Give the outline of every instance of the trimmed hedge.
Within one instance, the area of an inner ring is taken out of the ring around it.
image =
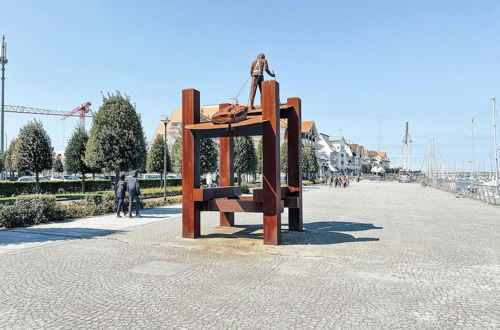
[[[80,180],[76,180],[72,181],[40,181],[40,188],[42,193],[47,194],[78,193],[81,192],[81,186],[82,184]],[[7,197],[20,195],[33,194],[36,192],[36,183],[34,182],[0,181],[0,197]],[[86,191],[92,192],[93,191],[111,190],[111,184],[109,180],[86,180],[85,185]]]
[[[40,184],[41,193],[48,194],[77,193],[81,192],[81,180],[75,180],[73,181],[41,181]],[[7,197],[30,194],[34,194],[36,191],[36,183],[34,182],[0,181],[0,197]],[[110,180],[85,180],[85,188],[86,192],[93,192],[113,189]],[[162,179],[139,179],[141,188],[154,188],[162,186]],[[182,179],[167,179],[167,186],[170,187],[178,186],[182,185]]]
[[[162,181],[161,179],[139,179],[141,190],[147,188],[158,188],[163,186]],[[182,179],[166,179],[167,187],[174,187],[181,186],[182,184]]]

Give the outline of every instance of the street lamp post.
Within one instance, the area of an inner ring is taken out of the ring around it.
[[[167,167],[167,125],[169,120],[167,115],[162,115],[161,117],[161,121],[164,125],[164,160],[163,180],[164,190],[164,201],[166,201],[167,187],[166,183]]]
[[[1,138],[0,145],[0,154],[3,154],[5,145],[4,142],[4,93],[5,71],[5,65],[8,62],[6,54],[7,52],[7,44],[5,41],[5,36],[3,36],[1,44],[0,60],[2,73],[1,80],[2,80],[1,95],[1,105],[0,134]]]

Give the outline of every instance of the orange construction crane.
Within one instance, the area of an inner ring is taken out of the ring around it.
[[[64,120],[69,117],[80,117],[80,121],[79,125],[81,129],[85,130],[85,117],[93,117],[88,113],[92,111],[90,110],[91,102],[86,102],[69,112],[65,111],[56,110],[52,110],[30,107],[23,106],[5,105],[5,112],[7,112],[33,114],[47,115],[62,116]]]
[[[90,109],[91,103],[87,102],[75,108],[71,111],[62,117],[61,120],[63,120],[67,118],[67,117],[74,116],[78,113],[80,118],[80,128],[81,130],[85,130],[85,118],[87,113],[91,111]]]

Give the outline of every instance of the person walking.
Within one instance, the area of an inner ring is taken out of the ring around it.
[[[127,184],[125,180],[125,175],[121,175],[119,180],[116,186],[117,209],[117,218],[121,217],[120,212],[123,212],[124,216],[126,215],[125,207],[124,203],[125,193],[127,190]]]
[[[132,218],[132,207],[135,202],[135,215],[136,217],[140,217],[140,197],[141,193],[140,188],[138,177],[138,172],[139,171],[135,170],[131,178],[129,178],[127,186],[129,195],[129,201],[128,216]]]

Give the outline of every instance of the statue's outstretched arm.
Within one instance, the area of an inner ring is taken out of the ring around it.
[[[265,70],[271,77],[275,77],[275,74],[269,70],[268,64],[266,60]]]

